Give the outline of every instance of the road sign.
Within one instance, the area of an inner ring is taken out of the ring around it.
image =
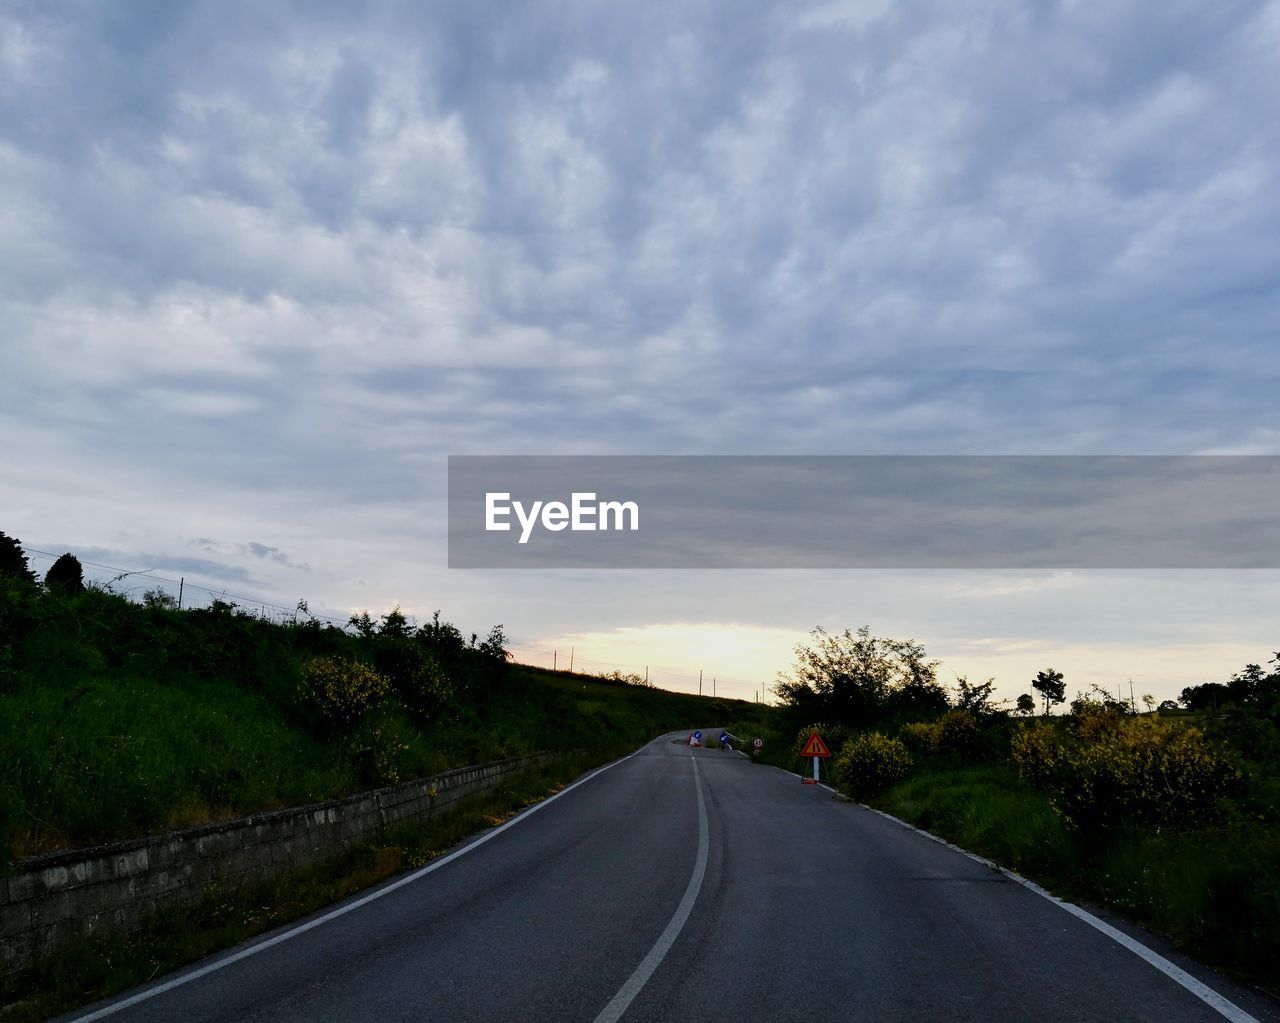
[[[830,751],[818,733],[814,731],[811,735],[800,755],[804,757],[815,757],[826,758],[831,756]]]
[[[702,733],[700,730],[696,730],[693,734],[693,736],[696,741],[700,741],[702,737]]]
[[[757,737],[758,738],[753,739],[753,746],[757,751],[761,749],[763,745],[762,739]]]

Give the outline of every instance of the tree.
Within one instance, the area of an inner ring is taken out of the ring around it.
[[[160,588],[153,588],[145,591],[142,600],[143,605],[149,608],[164,610],[176,610],[178,606],[177,598]]]
[[[1035,705],[1035,701],[1032,695],[1028,693],[1024,693],[1018,696],[1016,703],[1016,712],[1024,716],[1029,716],[1034,713]]]
[[[1228,696],[1229,701],[1238,705],[1251,703],[1265,680],[1265,673],[1259,664],[1248,664],[1244,669],[1233,675],[1227,684]]]
[[[997,709],[991,698],[995,687],[994,678],[990,678],[984,683],[970,683],[965,676],[957,676],[957,688],[956,707],[970,712],[977,715],[993,714]]]
[[[380,636],[393,639],[408,638],[414,631],[406,616],[402,613],[400,608],[398,604],[382,616],[378,632]]]
[[[1065,701],[1065,683],[1063,674],[1051,668],[1039,672],[1031,684],[1033,689],[1040,693],[1044,700],[1045,714],[1049,713],[1050,707]]]
[[[38,579],[32,570],[18,540],[0,532],[0,577],[10,577],[34,584]]]
[[[1228,687],[1222,683],[1212,682],[1208,682],[1193,686],[1186,687],[1181,691],[1179,702],[1189,711],[1216,710],[1222,704],[1228,702],[1229,692]]]
[[[71,596],[81,593],[84,589],[82,565],[75,556],[69,553],[65,553],[52,564],[45,577],[45,585],[47,589]]]
[[[813,718],[848,723],[864,723],[877,720],[890,712],[946,709],[946,691],[936,679],[937,661],[927,661],[923,646],[911,640],[902,641],[872,636],[867,627],[831,635],[820,627],[813,629],[810,641],[796,646],[796,663],[790,674],[780,674],[774,690],[784,704],[807,711]]]
[[[484,641],[480,643],[478,648],[482,655],[501,665],[505,665],[512,656],[511,652],[506,648],[507,640],[503,625],[499,624],[493,627]],[[632,681],[629,675],[627,681]],[[637,680],[640,676],[634,676]]]
[[[1156,700],[1153,694],[1144,694],[1141,699],[1147,709],[1148,713],[1152,712],[1156,706]]]

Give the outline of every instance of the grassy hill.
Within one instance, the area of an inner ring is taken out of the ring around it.
[[[539,750],[580,751],[597,763],[621,754],[661,732],[710,721],[764,721],[770,709],[760,705],[672,693],[623,681],[508,664],[500,628],[482,642],[437,619],[417,629],[395,610],[344,631],[302,615],[281,625],[227,603],[182,612],[157,595],[140,604],[101,589],[66,592],[10,576],[0,580],[0,845],[8,859],[324,799],[494,758]]]

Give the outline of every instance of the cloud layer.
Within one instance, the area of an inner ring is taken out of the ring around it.
[[[12,3],[0,11],[0,420],[13,465],[1,484],[8,529],[42,541],[191,558],[205,536],[275,592],[318,591],[332,608],[362,603],[350,580],[377,576],[378,598],[484,602],[487,584],[442,575],[444,456],[449,453],[1113,453],[1278,452],[1275,410],[1280,250],[1280,6],[1274,3],[804,4],[745,9],[732,3],[273,5]]]

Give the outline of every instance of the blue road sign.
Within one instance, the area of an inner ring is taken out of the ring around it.
[[[702,737],[702,733],[699,729],[693,733],[694,739],[700,741]]]

